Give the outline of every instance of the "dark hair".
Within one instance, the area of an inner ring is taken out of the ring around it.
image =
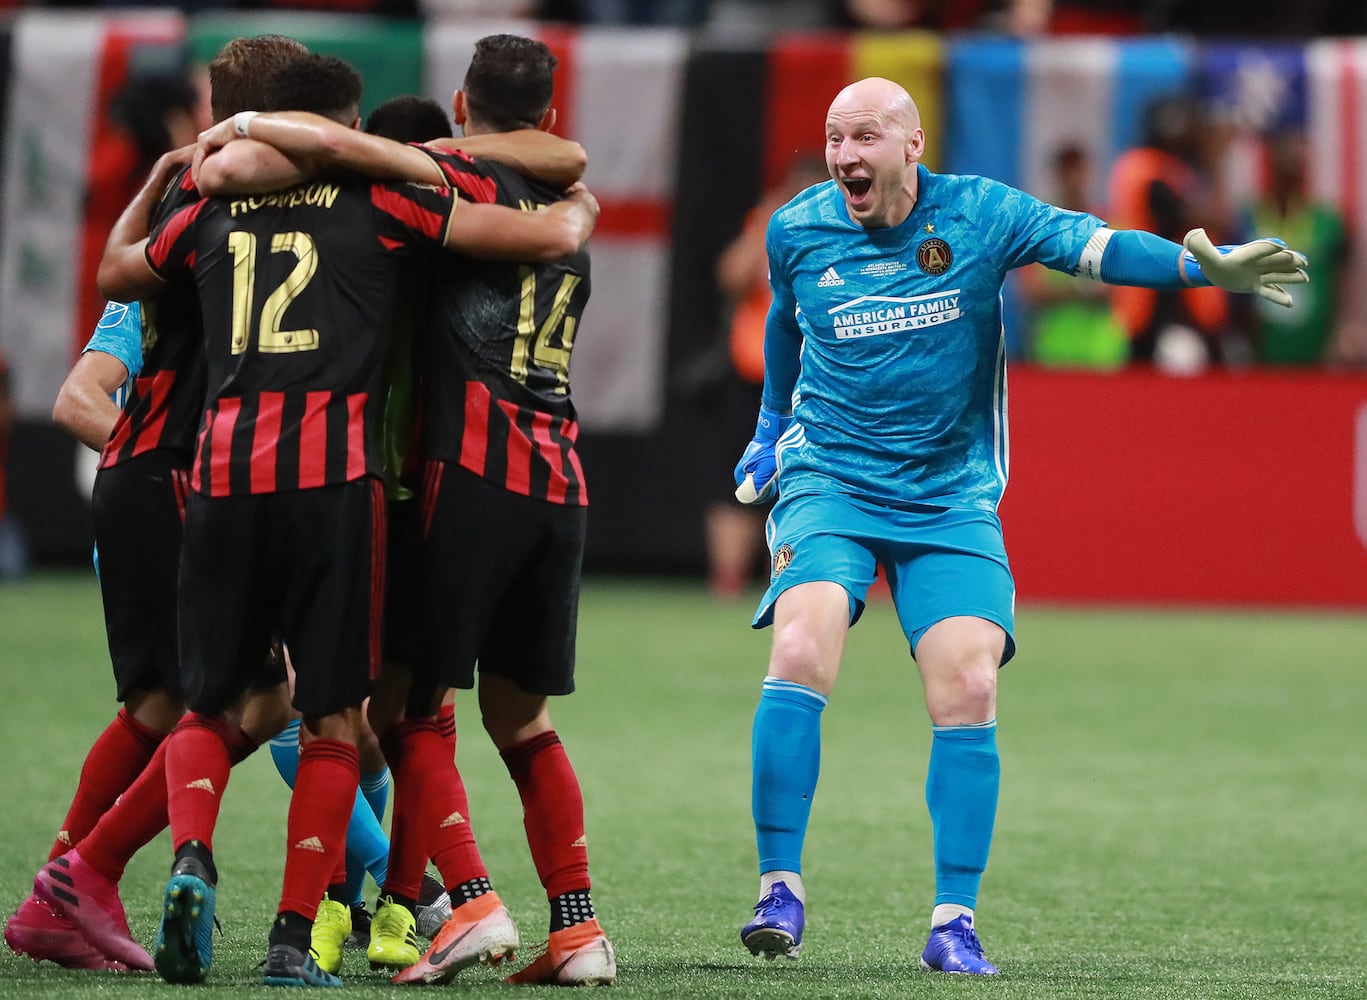
[[[312,54],[295,59],[276,68],[266,80],[267,103],[265,111],[307,111],[350,125],[358,116],[362,87],[361,77],[350,64],[337,57]]]
[[[524,128],[536,128],[550,106],[553,93],[553,74],[558,62],[543,42],[512,34],[495,34],[476,41],[474,54],[462,86],[470,114],[479,124],[492,131],[508,131]]]
[[[172,140],[166,117],[177,110],[193,117],[200,98],[195,88],[183,75],[172,73],[157,73],[131,77],[111,102],[109,110],[110,119],[124,130],[131,139],[138,154],[140,171],[146,170],[163,153],[171,148]]]
[[[272,71],[287,62],[309,54],[307,47],[297,40],[278,34],[267,34],[253,37],[240,37],[230,40],[208,66],[211,94],[211,113],[216,121],[221,121],[243,110],[264,110],[267,106],[265,82]]]
[[[400,142],[424,142],[431,139],[452,136],[451,124],[444,109],[435,100],[414,96],[400,96],[383,102],[372,111],[365,124],[365,131]]]

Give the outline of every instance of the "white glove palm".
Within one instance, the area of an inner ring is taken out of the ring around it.
[[[1240,245],[1218,247],[1212,244],[1204,229],[1196,228],[1187,233],[1183,241],[1186,251],[1213,285],[1232,292],[1255,293],[1283,307],[1293,306],[1292,296],[1281,286],[1309,282],[1305,255],[1288,248],[1279,240],[1264,238]]]

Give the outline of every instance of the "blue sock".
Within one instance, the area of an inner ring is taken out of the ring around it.
[[[936,880],[935,904],[950,903],[975,908],[980,881],[987,863],[994,826],[1000,781],[1000,763],[996,739],[996,720],[976,725],[934,727],[926,787],[926,799],[932,821]]]
[[[383,886],[387,873],[389,839],[381,824],[388,787],[388,769],[377,774],[362,776],[347,831],[347,885],[353,900],[359,901],[364,875],[368,872],[378,886]],[[368,795],[366,785],[371,785]]]
[[[294,788],[299,762],[299,736],[301,720],[296,718],[269,741],[269,750],[277,771],[288,786]]]
[[[386,766],[377,772],[368,774],[364,773],[360,775],[359,789],[370,807],[377,821],[383,821],[390,787],[390,772]]]
[[[361,884],[368,871],[379,886],[383,886],[387,871],[389,842],[371,803],[358,788],[347,832],[347,879],[348,903],[361,901]],[[298,769],[300,719],[295,719],[270,741],[270,753],[277,770],[288,785],[293,789]],[[387,770],[384,785],[386,791],[381,794],[379,809],[382,815],[387,788]]]
[[[755,822],[760,872],[783,870],[801,873],[800,859],[820,766],[820,718],[828,699],[807,686],[766,677],[754,720],[752,735],[752,812]]]

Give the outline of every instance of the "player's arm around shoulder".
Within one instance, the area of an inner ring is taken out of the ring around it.
[[[560,201],[535,211],[525,211],[494,205],[460,202],[455,205],[448,225],[444,243],[447,249],[456,250],[482,257],[543,263],[559,260],[577,251],[592,233],[599,211],[598,200],[580,183],[572,186]]]
[[[470,136],[438,139],[429,144],[437,149],[457,151],[469,157],[488,160],[511,168],[521,174],[556,188],[566,188],[581,179],[587,167],[587,154],[583,146],[575,141],[556,136],[544,130],[531,128]]]
[[[240,113],[200,133],[196,158],[196,183],[205,196],[261,193],[295,185],[329,170],[345,169],[373,178],[443,185],[441,169],[418,148],[354,129],[320,116],[303,112]]]
[[[97,284],[102,295],[116,302],[130,302],[158,291],[160,287],[146,262],[144,253],[154,213],[171,181],[191,160],[195,150],[193,145],[168,152],[160,157],[142,186],[116,221],[109,234],[97,272]]]

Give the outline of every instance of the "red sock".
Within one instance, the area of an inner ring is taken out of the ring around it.
[[[414,808],[404,808],[416,796],[403,794],[396,781],[392,801],[393,805],[390,836],[390,849],[385,882],[380,895],[417,899],[429,856],[425,838],[421,834],[421,824]]]
[[[443,702],[439,710],[437,718],[438,730],[444,742],[448,745],[450,756],[454,761],[456,751],[457,737],[454,702]]]
[[[68,851],[87,835],[101,817],[142,772],[163,740],[161,735],[140,723],[121,707],[115,717],[92,745],[86,756],[71,805],[49,854],[49,861]]]
[[[128,862],[139,849],[153,839],[168,824],[166,760],[170,740],[165,740],[158,749],[145,769],[109,811],[103,816],[90,833],[77,844],[83,859],[97,871],[115,881],[119,881]]]
[[[117,882],[121,879],[128,862],[137,851],[148,843],[168,825],[168,807],[166,757],[169,741],[163,741],[144,770],[88,835],[78,843],[82,858],[97,871]],[[230,760],[235,767],[259,745],[240,728],[232,733],[233,743],[229,748]]]
[[[518,789],[524,808],[524,826],[535,867],[549,898],[590,888],[582,793],[574,770],[556,732],[550,730],[504,750],[501,755]]]
[[[427,718],[402,722],[392,731],[401,743],[400,768],[396,770],[391,757],[390,765],[396,781],[396,807],[406,796],[409,801],[402,806],[407,812],[408,821],[420,823],[420,833],[448,889],[475,878],[489,876],[479,853],[470,824],[468,799],[463,783],[435,719]]]
[[[338,856],[344,854],[347,827],[359,782],[359,754],[355,745],[333,739],[314,739],[301,747],[298,771],[287,820],[287,846],[282,894],[278,912],[290,911],[312,920],[337,865]]]
[[[196,840],[212,851],[212,839],[223,795],[227,785],[232,761],[230,747],[233,742],[233,729],[220,717],[188,712],[170,735],[166,761],[168,811],[174,849],[178,849],[189,841]]]

